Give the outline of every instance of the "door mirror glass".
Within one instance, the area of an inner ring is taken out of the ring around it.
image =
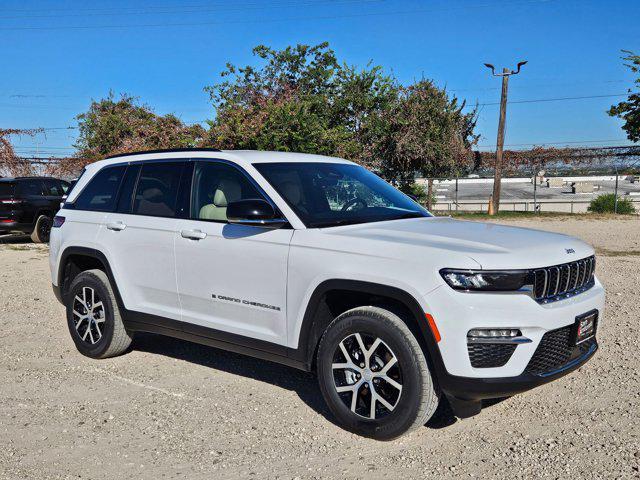
[[[228,204],[226,214],[229,223],[263,227],[270,228],[279,228],[285,225],[287,221],[277,215],[273,205],[262,199],[246,199],[232,202]]]

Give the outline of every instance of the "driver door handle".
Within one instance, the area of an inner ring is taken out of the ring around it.
[[[120,221],[116,222],[114,222],[106,224],[107,229],[114,231],[121,231],[125,229],[127,225]]]
[[[180,235],[184,238],[195,240],[201,240],[205,238],[206,238],[207,234],[206,233],[201,231],[202,230],[182,230]]]

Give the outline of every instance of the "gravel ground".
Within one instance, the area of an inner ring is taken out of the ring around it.
[[[548,219],[506,222],[576,235],[595,245],[600,254],[597,274],[608,289],[607,310],[599,329],[600,350],[594,359],[574,374],[542,387],[486,407],[478,417],[456,421],[445,408],[427,426],[396,441],[383,443],[354,436],[333,424],[321,398],[313,376],[289,368],[177,340],[150,335],[137,337],[133,352],[118,358],[95,362],[77,353],[67,332],[63,309],[51,293],[46,248],[18,239],[0,240],[0,479],[33,478],[389,478],[461,477],[526,478],[639,478],[640,458],[640,347],[638,321],[640,314],[640,219],[623,220]]]

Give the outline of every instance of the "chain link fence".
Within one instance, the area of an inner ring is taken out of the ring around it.
[[[615,194],[617,199],[624,199],[631,202],[640,213],[640,169],[612,166],[595,171],[587,171],[583,168],[565,168],[560,171],[547,172],[538,170],[521,171],[512,176],[503,177],[501,182],[500,211],[537,212],[586,213],[591,201],[603,194]],[[441,178],[433,180],[432,191],[432,210],[443,212],[486,212],[493,192],[493,172],[488,170],[480,174],[456,178]],[[415,181],[428,191],[428,179],[419,178]]]

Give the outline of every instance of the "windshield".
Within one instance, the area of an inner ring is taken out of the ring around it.
[[[270,183],[286,201],[307,227],[326,227],[349,224],[431,216],[424,208],[368,170],[358,165],[334,163],[260,163],[253,165]]]
[[[4,181],[6,182],[0,182],[0,197],[12,197],[14,194],[14,185],[16,185],[12,182],[8,182]]]

